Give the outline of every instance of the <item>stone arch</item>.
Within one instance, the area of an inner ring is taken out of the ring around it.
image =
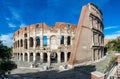
[[[28,48],[27,45],[27,39],[25,39],[24,42],[24,48],[27,49]]]
[[[57,45],[58,47],[57,42],[57,37],[54,35],[50,37],[50,45],[51,49],[57,49],[58,48]]]
[[[61,52],[61,56],[60,54],[61,58],[61,62],[64,62],[64,58],[65,60],[64,56],[64,52]]]
[[[47,36],[43,36],[43,46],[47,46],[48,44],[48,40],[47,42],[48,38]]]
[[[31,52],[30,55],[30,62],[33,62],[33,52]]]
[[[40,61],[40,53],[38,53],[40,52],[36,53],[36,58],[35,56],[36,60],[35,58],[36,63],[39,63]]]
[[[28,61],[28,55],[29,54],[25,53],[24,60],[27,61]]]
[[[33,37],[30,37],[29,40],[30,43],[29,44],[30,47],[33,47],[33,40],[34,42]]]
[[[71,43],[71,37],[69,35],[67,38],[67,45],[70,45]]]
[[[70,58],[71,52],[68,52],[67,55],[67,62]]]
[[[21,38],[20,42],[20,46],[23,47],[23,40]]]
[[[23,53],[21,53],[21,57],[20,55],[21,58],[21,61],[23,61]]]
[[[36,47],[39,47],[40,45],[40,37],[38,35],[36,38]]]
[[[57,57],[58,57],[56,52],[52,52],[50,55],[51,64],[52,63],[57,63]]]
[[[47,57],[48,59],[47,53],[43,53],[43,63],[47,63]]]
[[[24,37],[27,37],[27,33],[26,34],[25,32]]]
[[[64,36],[62,34],[60,37],[60,44],[64,44]]]

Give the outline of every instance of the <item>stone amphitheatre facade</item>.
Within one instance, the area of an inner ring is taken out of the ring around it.
[[[81,63],[86,62],[93,62],[100,59],[104,56],[104,37],[103,30],[104,28],[102,22],[102,14],[98,7],[91,3],[88,4],[82,8],[81,15],[77,25],[60,22],[58,22],[54,25],[56,26],[48,26],[48,25],[44,23],[40,23],[27,26],[22,28],[18,30],[14,33],[14,38],[13,40],[14,44],[13,51],[15,60],[26,62],[33,64],[46,65],[46,66],[61,65],[65,65],[69,64],[72,65]]]

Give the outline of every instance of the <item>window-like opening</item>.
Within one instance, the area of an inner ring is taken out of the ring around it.
[[[18,48],[19,46],[19,39],[18,41]]]
[[[71,53],[72,52],[68,52],[67,55],[67,62],[69,60]]]
[[[64,62],[64,52],[61,52],[61,62]]]
[[[29,45],[30,43],[30,47],[33,47],[33,38],[31,36],[29,40],[30,41]]]
[[[69,23],[68,26],[69,29],[71,27]]]
[[[25,39],[24,42],[24,48],[27,49],[28,48],[27,45],[27,39]]]
[[[34,61],[33,60],[33,53],[30,53],[30,62]]]
[[[61,36],[60,39],[60,44],[64,44],[64,36]]]
[[[36,47],[39,47],[40,45],[40,37],[38,35],[36,38]]]
[[[25,55],[25,61],[28,61],[28,56],[26,52]]]
[[[27,27],[25,27],[25,30],[27,30]]]
[[[26,34],[25,32],[24,37],[27,37],[27,33]]]
[[[21,38],[20,43],[21,47],[23,47],[23,40]]]
[[[47,37],[48,36],[43,36],[43,46],[47,46],[47,39],[48,41]]]
[[[57,54],[58,53],[55,52],[51,53],[50,57],[51,61],[51,63],[57,63]]]
[[[18,30],[18,34],[19,36],[19,32]]]
[[[21,52],[21,61],[23,61],[23,54]]]
[[[67,45],[70,45],[71,43],[71,37],[69,35],[67,38]]]
[[[43,63],[47,63],[47,53],[43,53]]]
[[[36,63],[40,63],[40,53],[37,53],[36,56],[36,60],[35,61]]]
[[[40,25],[38,24],[36,24],[36,28],[40,28]]]

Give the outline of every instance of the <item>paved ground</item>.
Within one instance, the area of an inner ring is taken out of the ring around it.
[[[51,71],[40,71],[39,69],[35,69],[23,68],[19,68],[14,70],[10,73],[16,75],[19,75],[20,78],[16,78],[19,79],[34,79],[32,78],[37,79],[90,79],[90,75],[84,74],[80,72],[73,69],[72,70],[62,71],[63,72],[53,70]],[[22,78],[25,77],[27,78]]]

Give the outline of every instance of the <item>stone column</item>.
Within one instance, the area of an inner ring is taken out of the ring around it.
[[[64,52],[64,55],[65,61],[64,61],[66,64],[67,60],[67,52]]]
[[[24,62],[24,57],[25,57],[23,52],[23,60]]]
[[[27,52],[28,56],[28,63],[30,60],[30,54],[28,53]]]
[[[35,62],[36,58],[36,53],[33,52],[33,62]]]
[[[57,36],[58,46],[60,46],[60,39],[61,41],[60,35]]]
[[[67,36],[64,36],[64,45],[67,46]]]
[[[72,41],[73,37],[71,35],[71,38],[70,43],[71,41],[70,45],[74,44],[73,43],[73,39]]]
[[[43,47],[43,37],[41,37],[40,42],[40,46]]]
[[[48,47],[50,47],[50,36],[48,36],[47,41]]]
[[[33,49],[37,48],[36,47],[36,40],[34,36],[33,38]]]
[[[50,53],[48,51],[47,56],[47,62],[49,66],[50,64]]]
[[[94,49],[91,49],[91,51],[92,63],[94,60]]]
[[[41,51],[40,56],[40,62],[43,63],[43,53]]]
[[[27,48],[29,49],[30,46],[29,45],[30,41],[28,37],[27,42]]]
[[[57,55],[58,55],[57,62],[60,63],[61,63],[61,59],[60,52],[58,52]]]

